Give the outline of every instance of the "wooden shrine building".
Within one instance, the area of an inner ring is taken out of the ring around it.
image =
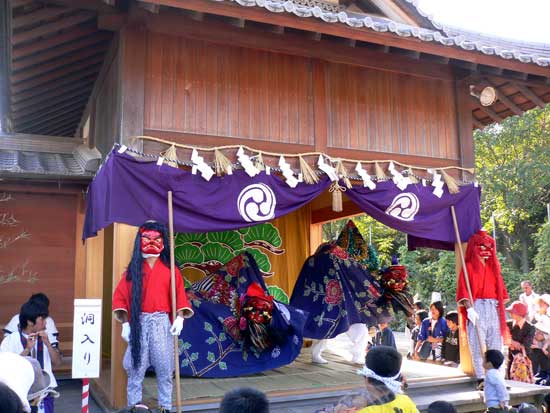
[[[100,164],[115,143],[158,156],[161,144],[131,137],[146,135],[174,142],[203,147],[242,144],[264,151],[280,153],[322,152],[332,157],[369,160],[389,159],[421,167],[474,166],[473,130],[550,103],[550,52],[548,46],[510,41],[442,26],[417,10],[414,0],[0,0],[0,257],[0,324],[8,321],[32,292],[43,291],[51,297],[51,312],[61,327],[62,348],[70,355],[73,298],[102,298],[104,303],[103,349],[105,370],[94,385],[115,408],[125,405],[125,375],[120,363],[125,346],[120,338],[120,326],[111,322],[110,303],[112,292],[128,262],[136,228],[116,223],[83,244],[81,240],[86,188]],[[322,222],[362,212],[347,200],[342,212],[333,212],[327,195],[276,223],[285,247],[295,255],[273,260],[276,282],[289,295],[302,263],[319,242]],[[296,232],[298,223],[308,230]]]

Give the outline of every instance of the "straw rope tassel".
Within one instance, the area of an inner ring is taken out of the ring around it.
[[[385,180],[387,177],[384,171],[377,161],[376,163],[375,161],[375,174],[378,180]]]
[[[214,160],[216,173],[219,177],[223,174],[228,173],[229,169],[230,171],[232,167],[231,161],[219,150],[217,148],[214,152],[215,155]]]
[[[408,173],[407,175],[410,180],[412,184],[416,184],[420,181],[414,175],[412,168],[408,168]]]
[[[160,154],[165,158],[165,162],[170,166],[177,168],[178,167],[178,163],[177,151],[175,145],[171,145],[167,150]]]
[[[342,160],[338,160],[336,166],[336,172],[339,177],[343,179],[345,184],[348,189],[352,189],[352,185],[350,180],[348,176],[348,172],[343,164]]]
[[[313,184],[319,182],[319,178],[315,172],[308,163],[304,160],[302,156],[300,156],[299,159],[300,171],[303,177],[304,182],[308,183],[309,184]]]
[[[263,159],[262,152],[258,152],[258,154],[255,158],[254,162],[254,166],[259,170],[261,171],[265,170],[265,165]]]
[[[444,170],[441,170],[441,173],[450,193],[453,194],[460,192],[460,189],[457,183],[457,181]]]

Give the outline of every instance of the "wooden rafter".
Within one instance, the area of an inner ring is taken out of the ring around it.
[[[52,81],[61,78],[65,76],[98,64],[103,60],[103,56],[96,56],[87,60],[76,63],[70,66],[63,67],[45,74],[11,86],[12,93],[18,93]]]
[[[89,20],[95,18],[95,14],[90,12],[82,11],[70,16],[69,16],[48,24],[41,25],[33,29],[15,34],[12,37],[12,44],[16,46],[23,43],[34,40],[41,37],[72,27]]]
[[[26,107],[19,111],[13,113],[13,119],[18,120],[27,116],[34,113],[38,113],[42,111],[47,107],[54,107],[54,106],[65,102],[76,97],[77,98],[87,94],[91,91],[91,87],[87,89],[76,90],[71,93],[65,94],[57,98],[53,99],[46,105],[42,105],[30,107]]]
[[[497,114],[494,110],[489,107],[482,106],[477,98],[473,97],[471,97],[472,101],[474,101],[476,105],[479,109],[490,117],[495,121],[500,123],[503,119],[503,118]]]
[[[486,125],[482,122],[476,118],[474,116],[473,118],[473,124],[479,129],[483,129]]]
[[[40,22],[54,19],[62,15],[72,11],[72,9],[68,9],[63,7],[46,7],[17,17],[12,20],[12,26],[13,30],[18,30],[25,26],[35,25]]]
[[[15,71],[21,70],[66,54],[72,52],[85,49],[89,47],[106,41],[112,37],[110,33],[104,32],[100,32],[93,36],[85,37],[73,42],[68,43],[52,49],[45,50],[44,52],[16,61],[12,63],[12,70]]]
[[[45,132],[54,130],[59,127],[63,128],[67,128],[69,124],[73,124],[78,121],[80,114],[79,112],[71,112],[72,114],[68,116],[55,120],[41,127],[31,129],[33,133],[44,134]],[[30,132],[30,130],[26,132]]]
[[[524,111],[519,107],[501,91],[498,86],[489,80],[486,77],[483,81],[483,84],[493,87],[497,92],[497,97],[501,103],[505,106],[516,115],[522,115]]]
[[[536,105],[542,108],[546,106],[546,103],[538,96],[528,87],[523,85],[516,82],[514,82],[513,85],[519,92]]]
[[[47,102],[54,98],[65,94],[74,90],[83,89],[90,87],[93,83],[95,79],[93,77],[73,83],[62,88],[57,88],[53,90],[43,94],[24,101],[19,103],[12,104],[12,110],[16,112],[23,109],[41,104],[43,105],[42,101],[43,102]]]
[[[114,13],[119,11],[114,5],[107,1],[87,0],[42,0],[49,4],[53,4],[61,6],[70,7],[77,9],[88,10],[96,12],[107,13]]]
[[[36,120],[41,119],[47,118],[51,115],[56,113],[59,111],[65,111],[65,112],[74,106],[79,105],[87,101],[87,97],[82,97],[72,100],[65,103],[59,104],[54,107],[47,108],[40,112],[26,117],[19,121],[14,122],[16,127],[23,125]]]
[[[62,45],[64,43],[73,41],[86,36],[92,35],[98,31],[95,26],[88,26],[86,27],[76,27],[66,32],[49,37],[43,40],[39,40],[30,44],[20,47],[14,48],[12,52],[12,58],[14,61],[25,58],[30,55]]]
[[[27,123],[19,125],[19,131],[33,131],[38,130],[44,125],[51,126],[51,122],[61,118],[65,119],[72,116],[76,114],[80,115],[83,109],[83,105],[76,106],[72,109],[68,111],[59,111],[41,120]]]
[[[12,84],[15,84],[34,77],[44,73],[46,73],[59,68],[68,67],[73,63],[83,61],[88,58],[99,55],[103,55],[108,46],[105,44],[100,44],[92,48],[86,48],[77,53],[72,54],[68,56],[63,56],[50,61],[43,64],[20,71],[10,77]]]
[[[33,97],[41,95],[53,89],[59,89],[63,86],[68,85],[86,78],[96,78],[100,69],[99,64],[64,77],[54,82],[50,82],[40,86],[25,91],[20,93],[11,95],[11,103],[17,103]]]

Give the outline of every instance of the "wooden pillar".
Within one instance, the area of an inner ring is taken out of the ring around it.
[[[145,83],[145,70],[147,46],[147,33],[142,26],[137,23],[133,25],[124,27],[120,33],[120,44],[119,55],[120,59],[119,70],[120,106],[120,117],[118,126],[120,133],[120,143],[132,147],[137,150],[142,150],[142,141],[129,142],[129,137],[143,135],[144,115]]]
[[[76,194],[76,212],[75,235],[75,264],[74,275],[75,279],[74,292],[74,298],[86,298],[86,247],[82,240],[82,233],[85,217],[85,200],[83,194]]]
[[[463,323],[462,316],[459,311],[459,327],[460,325],[459,337],[460,343],[459,341],[460,361],[461,361],[460,366],[463,372],[470,375],[474,373],[473,366],[467,335],[467,331],[462,327],[465,323]],[[455,243],[455,252],[456,274],[457,284],[459,278],[462,267],[462,263],[459,250],[461,244]],[[463,243],[462,246],[463,253],[465,254],[467,243]]]
[[[125,407],[127,402],[126,397],[127,376],[122,366],[122,361],[127,345],[121,337],[121,324],[117,322],[113,322],[111,332],[111,378],[110,387],[111,403],[115,409]],[[135,238],[138,228],[124,224],[114,224],[113,231],[113,271],[112,276],[113,284],[112,293],[116,287],[131,258]]]

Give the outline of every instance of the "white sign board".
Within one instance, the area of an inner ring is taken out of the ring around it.
[[[72,378],[99,378],[100,370],[101,354],[100,350],[101,340],[101,331],[102,299],[74,299],[74,306],[73,338],[72,369]]]

